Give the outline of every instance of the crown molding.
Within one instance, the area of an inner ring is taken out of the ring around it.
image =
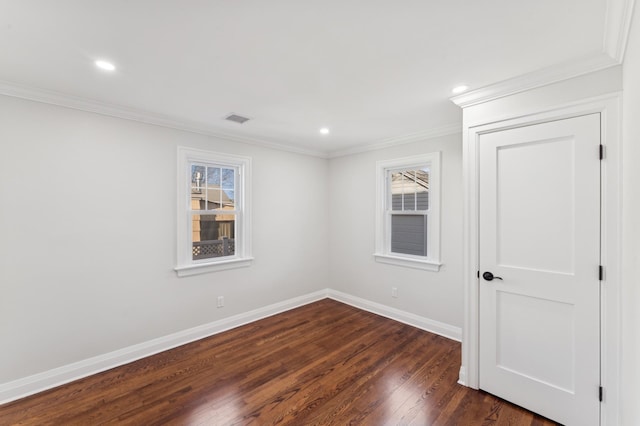
[[[436,128],[425,131],[419,132],[397,137],[388,138],[380,141],[365,145],[361,145],[341,150],[336,150],[329,153],[328,158],[334,158],[371,151],[417,142],[458,133],[462,133],[462,122],[452,123]]]
[[[595,54],[589,55],[512,78],[455,96],[449,99],[454,103],[462,108],[486,102],[547,85],[621,64],[624,59],[633,13],[635,0],[608,0],[603,38],[602,52]]]
[[[566,62],[512,78],[455,96],[449,99],[454,103],[463,108],[494,100],[539,87],[545,86],[554,83],[614,66],[620,64],[604,52],[596,55],[592,55],[575,60]]]
[[[140,122],[213,137],[225,140],[258,146],[305,155],[323,158],[328,158],[327,152],[302,148],[271,141],[228,133],[214,127],[191,121],[177,119],[164,115],[75,96],[40,88],[32,87],[13,82],[0,80],[0,94],[3,95],[85,111],[118,118]]]
[[[619,63],[623,62],[632,20],[635,0],[609,0],[607,3],[607,10],[603,46],[604,52]]]
[[[373,144],[329,152],[302,148],[276,142],[228,133],[213,127],[187,120],[180,120],[164,115],[66,94],[45,89],[28,86],[13,82],[0,80],[0,94],[84,111],[129,120],[170,128],[213,137],[225,140],[321,158],[331,158],[380,149],[460,132],[462,123],[454,123],[435,129],[403,136],[386,139]]]

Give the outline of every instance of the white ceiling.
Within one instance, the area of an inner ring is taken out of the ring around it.
[[[576,69],[616,55],[606,48],[617,35],[621,0],[441,0],[55,0],[0,0],[0,92],[155,122],[269,144],[280,144],[299,151],[328,155],[452,131],[461,125],[461,109],[450,101],[452,87],[465,82],[472,90],[543,69]],[[93,64],[96,59],[110,59],[118,68],[112,74],[97,69]],[[251,121],[241,125],[222,120],[230,112],[251,117]],[[332,131],[323,137],[317,130],[326,125]]]

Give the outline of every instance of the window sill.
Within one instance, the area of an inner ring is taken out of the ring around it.
[[[443,263],[436,262],[432,260],[428,260],[416,259],[413,258],[396,256],[392,255],[375,253],[374,256],[377,262],[399,266],[430,271],[438,272]]]
[[[250,266],[254,258],[250,257],[240,258],[218,261],[210,263],[204,263],[179,266],[175,267],[174,269],[179,277],[183,277],[231,269],[246,267]]]

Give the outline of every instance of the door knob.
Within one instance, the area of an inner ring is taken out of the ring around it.
[[[483,278],[488,281],[492,281],[494,279],[503,280],[503,278],[496,276],[494,276],[491,272],[487,271],[488,272],[484,272],[482,275]]]

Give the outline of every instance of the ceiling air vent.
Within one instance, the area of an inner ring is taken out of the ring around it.
[[[225,121],[226,120],[238,123],[238,124],[242,124],[250,120],[249,119],[249,118],[235,114],[232,113],[225,117]]]

